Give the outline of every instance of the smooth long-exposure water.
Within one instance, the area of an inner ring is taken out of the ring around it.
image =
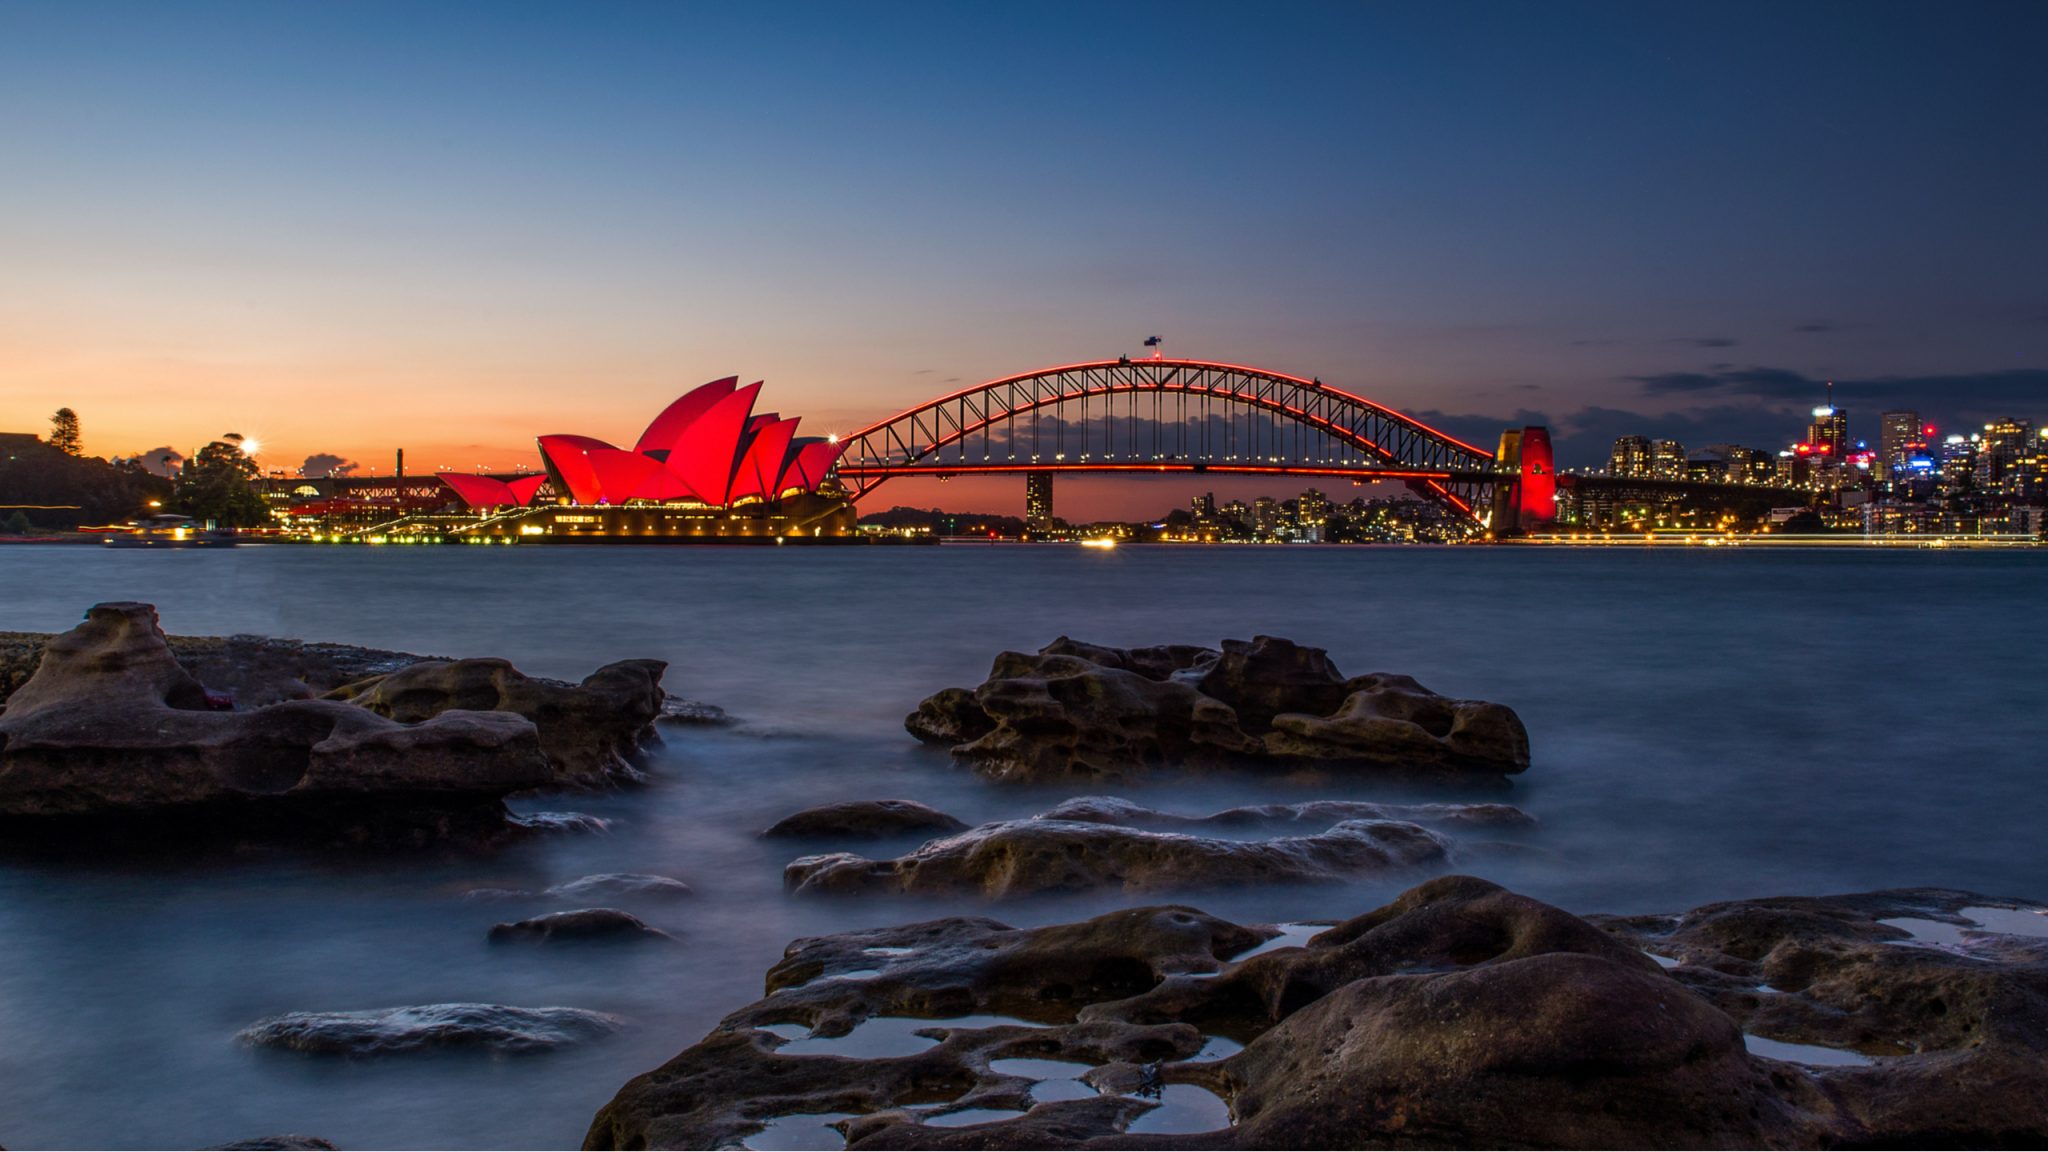
[[[1931,884],[2048,899],[2048,849],[2038,805],[2048,647],[2034,625],[2048,570],[2036,554],[1859,551],[1246,548],[945,547],[832,549],[262,548],[175,553],[0,548],[0,629],[64,630],[96,600],[147,599],[174,634],[260,633],[449,655],[505,655],[527,672],[572,679],[628,655],[668,659],[670,691],[724,706],[740,720],[731,729],[674,731],[645,790],[534,802],[613,818],[609,835],[562,835],[480,859],[363,861],[266,855],[206,864],[0,865],[0,1144],[19,1147],[194,1147],[280,1131],[316,1133],[349,1148],[574,1146],[594,1112],[625,1080],[662,1062],[761,991],[761,975],[791,938],[985,907],[974,903],[791,899],[781,892],[781,867],[809,846],[756,840],[753,833],[799,807],[839,799],[911,797],[973,821],[1034,813],[1071,793],[984,784],[903,733],[901,717],[937,687],[977,684],[1000,648],[1034,649],[1062,633],[1106,644],[1203,643],[1264,632],[1327,648],[1344,672],[1406,671],[1437,691],[1510,703],[1530,729],[1535,765],[1501,794],[1541,820],[1516,838],[1538,851],[1468,857],[1457,865],[1577,911],[1681,910],[1715,898]],[[444,1054],[347,1061],[244,1048],[235,1031],[279,1011],[371,1008],[454,1000],[599,1008],[633,1022],[620,1036],[555,1053],[514,1057]],[[489,925],[564,904],[464,900],[471,888],[527,889],[611,870],[671,874],[695,886],[694,897],[633,907],[679,942],[633,947],[487,946]],[[1161,779],[1115,793],[1182,813],[1274,800],[1476,798],[1470,793],[1225,777]],[[1357,886],[1175,895],[1245,923],[1349,917],[1415,879]],[[1010,923],[1067,920],[1136,900],[1099,893],[997,907]]]

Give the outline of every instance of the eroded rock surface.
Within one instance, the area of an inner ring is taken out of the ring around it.
[[[282,828],[329,839],[425,842],[452,836],[491,837],[508,829],[501,797],[554,781],[532,723],[511,714],[452,711],[417,725],[402,724],[338,701],[289,700],[248,711],[224,711],[174,656],[148,604],[116,603],[95,606],[80,626],[47,641],[36,674],[12,694],[0,716],[0,820],[21,839],[45,830],[59,836],[78,819],[124,822],[172,833],[251,835]]]
[[[1472,877],[1441,877],[1293,947],[1253,951],[1274,929],[1233,925],[1182,906],[1126,910],[1077,924],[1023,930],[972,917],[795,941],[767,976],[768,993],[662,1067],[632,1080],[593,1118],[588,1148],[730,1147],[782,1116],[835,1113],[851,1148],[1127,1147],[1240,1148],[2039,1146],[2048,1132],[2048,940],[1964,933],[1958,945],[1931,945],[1882,920],[1916,916],[1960,925],[1976,896],[1923,892],[1710,906],[1684,916],[1586,920]],[[1748,1052],[1743,1029],[1817,1042],[1855,1037],[1886,1050],[1861,1068],[1786,1062]],[[1200,1089],[1230,1103],[1212,1131],[1157,1131],[1147,1120],[1173,1092]],[[1646,945],[1685,962],[1668,972],[1642,950]],[[1773,992],[1737,991],[1770,972]]]
[[[434,1048],[477,1048],[510,1053],[542,1051],[599,1038],[618,1030],[625,1023],[616,1016],[571,1007],[526,1008],[489,1004],[453,1003],[356,1011],[290,1013],[257,1021],[237,1035],[246,1044],[327,1055],[360,1056],[385,1055]]]
[[[587,908],[547,914],[519,921],[495,924],[489,931],[488,938],[495,943],[522,941],[545,942],[575,940],[672,940],[671,936],[649,925],[636,916],[622,910],[607,908]]]
[[[1309,826],[1323,828],[1345,820],[1394,820],[1421,824],[1500,828],[1532,826],[1536,820],[1518,807],[1500,803],[1444,803],[1398,804],[1334,800],[1265,804],[1232,808],[1202,816],[1186,816],[1153,809],[1117,797],[1091,796],[1072,798],[1039,815],[1039,819],[1102,823],[1133,827],[1188,829],[1254,829]]]
[[[1328,883],[1444,862],[1449,856],[1449,841],[1417,825],[1400,821],[1348,820],[1309,835],[1251,841],[1221,839],[1087,822],[1034,818],[990,824],[927,843],[903,857],[876,860],[849,853],[808,856],[791,862],[785,869],[785,887],[798,894],[977,893],[991,900],[1108,887],[1137,892],[1265,883]]]
[[[1262,635],[1249,641],[1226,640],[1220,650],[1183,646],[1115,650],[1062,637],[1036,654],[1001,652],[984,684],[972,690],[949,688],[924,700],[905,726],[922,741],[941,744],[991,778],[1018,780],[1113,779],[1164,766],[1230,764],[1384,770],[1392,772],[1502,776],[1529,766],[1528,736],[1516,714],[1501,704],[1443,698],[1404,676],[1375,674],[1345,679],[1323,651]]]
[[[660,683],[666,664],[656,660],[625,660],[606,665],[575,685],[525,675],[501,658],[472,658],[457,660],[423,660],[386,674],[337,688],[327,695],[406,724],[421,723],[453,710],[513,713],[532,721],[558,783],[585,787],[641,778],[636,766],[643,744],[657,740],[654,721],[662,714],[665,696]]]
[[[577,687],[524,677],[502,661],[446,661],[375,650],[251,638],[168,638],[147,604],[111,603],[91,608],[81,626],[59,636],[0,638],[8,676],[32,653],[37,671],[12,689],[0,714],[0,819],[16,842],[65,843],[79,821],[120,824],[124,840],[205,842],[289,838],[298,843],[414,844],[495,840],[523,826],[507,818],[501,799],[509,793],[618,778],[661,705],[660,662],[627,661],[605,667]]]
[[[780,820],[760,834],[766,838],[810,838],[877,839],[914,833],[955,832],[967,829],[966,823],[921,803],[905,800],[874,800],[832,803],[804,809]]]

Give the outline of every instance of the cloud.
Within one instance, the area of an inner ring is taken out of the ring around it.
[[[317,453],[306,458],[299,470],[301,476],[308,478],[339,477],[348,476],[360,467],[358,463],[330,453]]]
[[[1608,339],[1578,339],[1570,341],[1570,347],[1608,347],[1621,345],[1623,341]]]
[[[1641,386],[1643,394],[1652,396],[1691,393],[1716,393],[1790,400],[1823,394],[1826,383],[1789,370],[1764,367],[1736,368],[1718,364],[1714,371],[1705,373],[1691,372],[1666,373],[1624,378]]]
[[[1816,321],[1797,325],[1791,330],[1795,333],[1804,334],[1816,334],[1833,332],[1839,330],[1839,326],[1829,322],[1821,321]]]
[[[2048,369],[2031,368],[1986,372],[1834,380],[1835,401],[1844,405],[1914,405],[1999,414],[2048,415]],[[1690,395],[1756,398],[1767,401],[1802,403],[1824,397],[1828,381],[1788,369],[1756,366],[1705,373],[1668,373],[1623,378],[1638,385],[1646,396]]]
[[[1677,410],[1650,412],[1594,405],[1556,414],[1524,410],[1502,415],[1417,411],[1416,418],[1476,445],[1492,448],[1503,429],[1541,423],[1550,428],[1561,466],[1594,467],[1605,462],[1614,439],[1625,434],[1675,440],[1695,451],[1714,444],[1732,443],[1774,452],[1804,437],[1809,409],[1825,397],[1827,381],[1788,369],[1765,366],[1728,367],[1706,372],[1674,372],[1624,378],[1639,386],[1642,395]],[[1851,438],[1876,442],[1879,411],[1909,409],[1942,429],[1968,429],[2010,415],[2048,424],[2048,368],[2003,371],[1835,380],[1834,402],[1849,411]]]
[[[1717,336],[1706,336],[1704,337],[1683,337],[1670,340],[1665,343],[1680,344],[1702,348],[1723,348],[1736,346],[1741,342],[1733,337]]]
[[[169,446],[162,446],[137,455],[132,459],[143,469],[155,475],[167,477],[172,475],[185,459],[184,454]]]

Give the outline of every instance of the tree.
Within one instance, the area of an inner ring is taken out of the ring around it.
[[[236,443],[223,439],[209,443],[185,464],[180,474],[175,500],[177,510],[196,519],[207,520],[224,527],[246,527],[266,523],[269,518],[268,509],[252,485],[258,476],[258,467]]]
[[[8,533],[16,535],[25,535],[33,529],[33,525],[24,512],[17,509],[5,522],[4,527]]]
[[[75,411],[67,407],[56,410],[51,419],[52,428],[49,444],[68,455],[76,457],[82,455],[82,445],[79,419]]]

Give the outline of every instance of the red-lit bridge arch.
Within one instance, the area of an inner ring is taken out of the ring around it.
[[[919,405],[845,437],[836,473],[857,499],[892,477],[1035,472],[1190,472],[1341,477],[1361,481],[1397,481],[1477,519],[1486,513],[1499,476],[1494,455],[1372,401],[1313,380],[1250,367],[1194,360],[1123,358],[1044,369],[986,382]]]

